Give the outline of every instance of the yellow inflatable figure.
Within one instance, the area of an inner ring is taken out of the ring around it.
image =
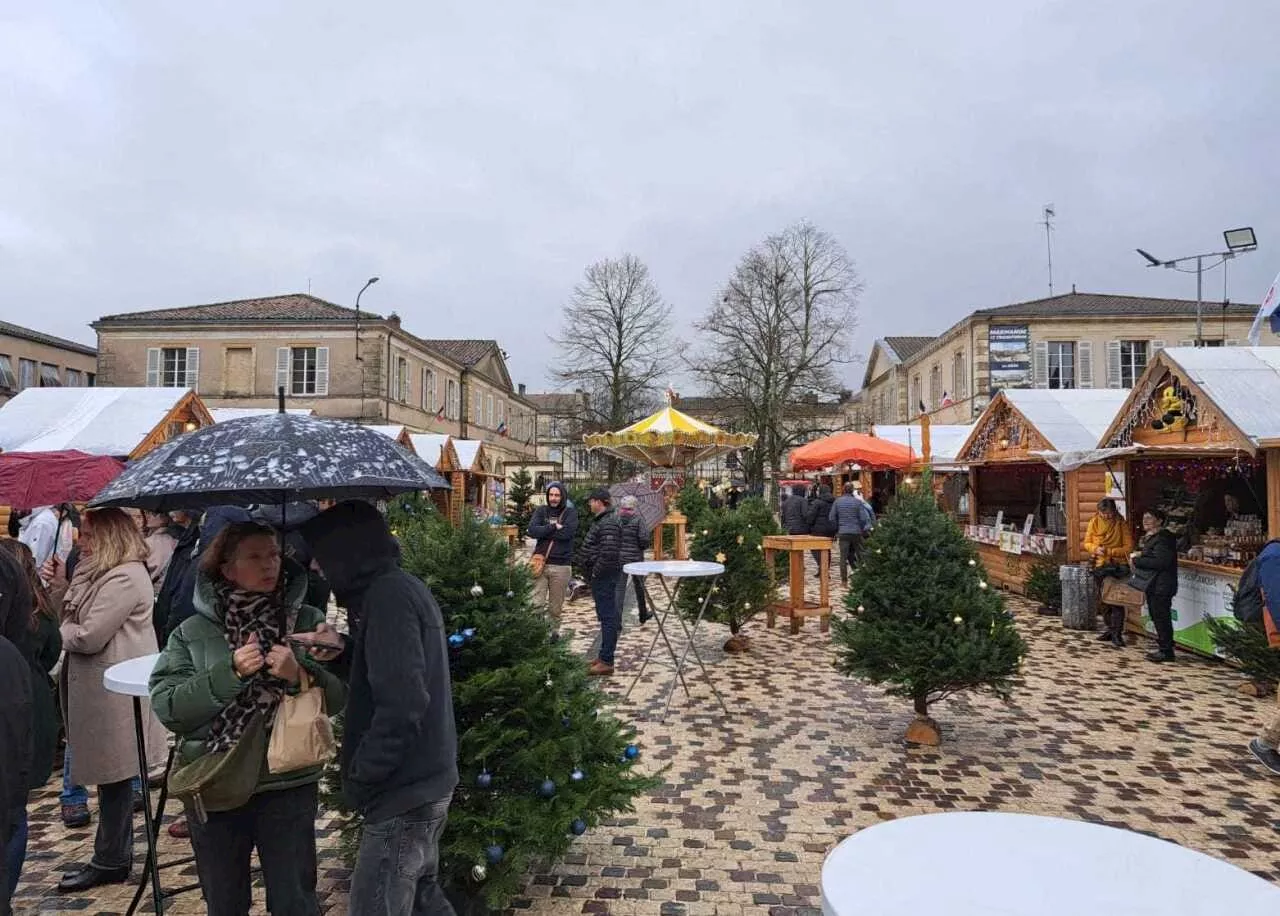
[[[1188,419],[1185,413],[1185,405],[1183,399],[1179,397],[1174,386],[1165,387],[1157,404],[1157,417],[1151,424],[1153,429],[1167,431],[1181,431],[1188,425]]]

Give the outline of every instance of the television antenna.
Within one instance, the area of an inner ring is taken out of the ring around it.
[[[1056,215],[1054,203],[1047,203],[1042,210],[1042,224],[1045,230],[1046,240],[1049,296],[1052,297],[1054,293],[1053,286],[1052,247],[1051,235],[1053,228],[1052,222]]]

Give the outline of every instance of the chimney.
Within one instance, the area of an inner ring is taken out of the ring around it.
[[[517,387],[518,389],[518,395],[522,397],[526,396],[526,385],[523,383],[519,383]]]
[[[401,324],[401,319],[394,311],[387,316],[387,322],[395,328],[400,330]]]

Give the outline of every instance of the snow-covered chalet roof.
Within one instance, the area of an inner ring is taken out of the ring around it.
[[[133,388],[52,387],[25,389],[0,408],[0,451],[59,451],[72,449],[93,455],[128,456],[155,430],[189,393],[191,389],[150,387]]]
[[[1048,442],[1058,452],[1094,450],[1130,394],[1127,389],[1004,389],[1002,393],[1010,405],[1022,415]]]
[[[973,429],[973,425],[947,425],[931,424],[930,429],[930,441],[931,463],[935,465],[954,464],[957,455]],[[917,425],[905,425],[875,424],[872,431],[874,436],[911,447],[917,454],[922,454],[921,426]]]

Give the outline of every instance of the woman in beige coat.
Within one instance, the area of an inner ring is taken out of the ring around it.
[[[158,651],[152,622],[153,590],[146,564],[148,549],[132,519],[119,509],[86,511],[81,536],[81,559],[69,584],[56,557],[45,568],[54,598],[60,599],[61,635],[67,655],[60,674],[61,697],[69,747],[73,748],[72,777],[76,783],[97,785],[100,812],[93,857],[83,868],[65,875],[57,888],[62,892],[82,891],[104,884],[128,881],[132,862],[133,824],[132,780],[139,772],[131,698],[106,691],[102,680],[105,670],[117,663]],[[144,720],[148,760],[162,760],[166,751],[165,733],[147,705]]]

